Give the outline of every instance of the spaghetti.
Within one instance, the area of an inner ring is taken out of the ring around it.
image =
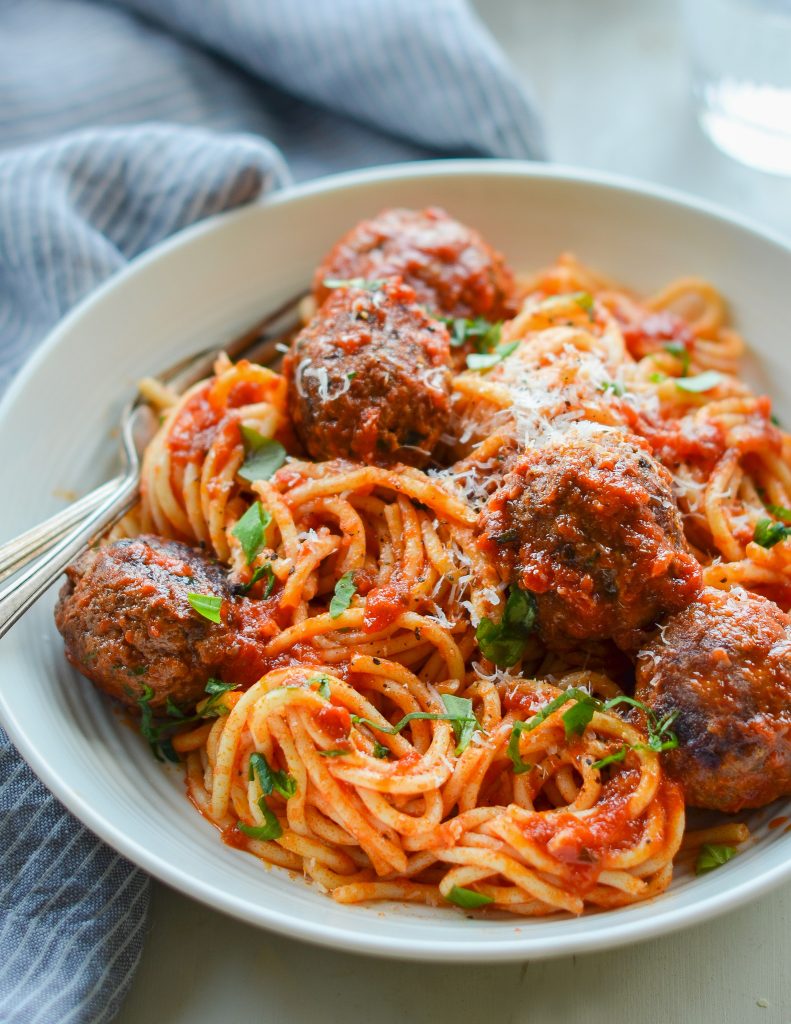
[[[285,380],[265,367],[219,360],[214,376],[181,396],[153,395],[166,408],[163,426],[145,454],[140,506],[121,526],[121,533],[153,532],[211,550],[248,598],[272,601],[272,622],[259,680],[243,692],[228,684],[215,708],[219,715],[174,736],[173,746],[185,762],[190,799],[228,841],[265,861],[302,872],[340,903],[393,899],[496,909],[527,917],[620,906],[663,892],[684,839],[684,802],[680,787],[662,770],[662,728],[621,693],[630,667],[608,642],[549,651],[530,627],[529,609],[513,610],[510,591],[475,539],[477,516],[504,475],[511,453],[573,430],[614,429],[642,437],[673,476],[685,531],[708,585],[749,587],[790,605],[791,543],[763,547],[752,538],[769,505],[791,523],[791,440],[772,423],[768,400],[754,397],[736,375],[743,343],[727,323],[724,301],[708,282],[684,278],[644,301],[567,256],[522,283],[520,307],[479,363],[453,376],[451,422],[442,438],[442,467],[374,466],[291,457],[267,476],[242,475],[253,435],[293,451]],[[518,655],[507,672],[481,654],[481,625],[509,620]],[[261,541],[252,555],[239,525],[251,509],[260,509]]]

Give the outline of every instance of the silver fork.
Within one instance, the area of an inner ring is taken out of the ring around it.
[[[122,451],[125,467],[124,472],[41,524],[0,546],[0,581],[28,565],[27,569],[0,589],[0,638],[14,624],[76,557],[129,510],[138,496],[142,455],[157,426],[157,419],[140,394],[125,407],[121,420]],[[298,309],[305,292],[289,300],[263,318],[241,336],[224,346],[207,349],[181,360],[157,375],[159,381],[179,391],[208,376],[219,353],[224,350],[232,358],[250,357],[264,364],[274,362],[277,355],[277,345],[287,331],[299,325]]]

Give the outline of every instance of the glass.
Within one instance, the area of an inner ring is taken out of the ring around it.
[[[683,13],[692,63],[693,85],[700,123],[711,140],[724,152],[748,165],[775,173],[791,175],[791,0],[684,0]]]

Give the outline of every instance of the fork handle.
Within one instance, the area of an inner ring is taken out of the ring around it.
[[[65,534],[79,524],[109,497],[116,492],[122,480],[120,476],[102,485],[39,524],[0,546],[0,582],[21,569],[35,557],[50,547]]]
[[[127,512],[137,500],[140,476],[138,470],[119,478],[114,489],[99,506],[49,550],[36,560],[17,578],[0,588],[0,638],[4,635],[21,616],[49,587],[74,559],[100,535]]]

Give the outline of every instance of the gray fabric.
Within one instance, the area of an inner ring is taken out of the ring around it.
[[[138,254],[191,222],[253,200],[291,181],[349,167],[431,156],[485,155],[522,158],[542,156],[541,134],[532,104],[488,34],[462,0],[134,0],[116,4],[71,0],[0,0],[0,390],[51,326],[76,302]],[[73,820],[37,780],[0,729],[0,1020],[6,1024],[107,1021],[115,1014],[136,968],[144,938],[148,880]]]

